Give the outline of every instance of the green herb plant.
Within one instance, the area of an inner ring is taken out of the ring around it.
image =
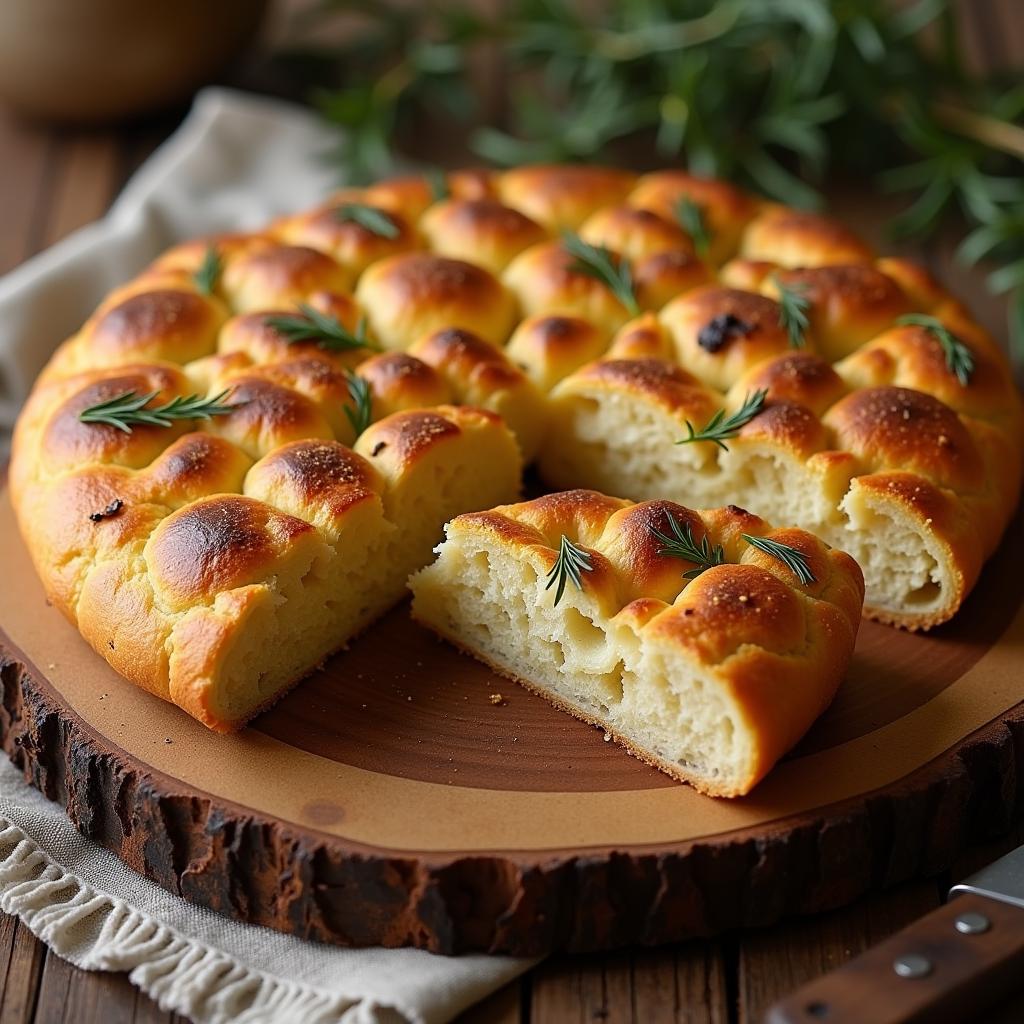
[[[406,160],[401,148],[410,137],[420,140],[426,116],[464,127],[474,153],[499,165],[558,160],[617,162],[626,154],[639,166],[681,161],[697,174],[724,176],[791,205],[813,208],[822,203],[817,187],[838,169],[861,177],[875,175],[881,186],[907,196],[905,210],[893,226],[897,236],[930,237],[957,211],[969,227],[959,253],[965,262],[993,261],[990,287],[1010,295],[1011,319],[1024,354],[1024,173],[1024,84],[1019,73],[975,73],[969,66],[953,0],[619,0],[586,4],[563,0],[514,0],[490,9],[469,0],[409,4],[401,0],[322,0],[301,27],[302,37],[283,58],[294,79],[307,85],[314,105],[346,131],[334,157],[354,183],[381,176]],[[502,104],[486,110],[468,67],[483,54],[503,75]],[[343,34],[328,31],[332,20],[346,23]]]

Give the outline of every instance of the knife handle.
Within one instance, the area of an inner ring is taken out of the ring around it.
[[[893,1024],[961,1022],[1024,983],[1024,908],[970,893],[957,897],[841,967],[809,983],[771,1007],[766,1016],[766,1024]]]

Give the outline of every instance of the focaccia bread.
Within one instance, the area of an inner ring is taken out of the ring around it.
[[[728,185],[673,170],[641,175],[609,168],[555,166],[450,172],[442,185],[415,176],[339,193],[310,210],[282,218],[260,231],[181,243],[109,295],[45,367],[15,431],[10,480],[18,519],[49,596],[119,670],[171,699],[206,668],[135,651],[101,629],[109,591],[116,596],[121,633],[138,628],[140,648],[164,635],[171,618],[199,615],[237,587],[228,565],[247,565],[237,578],[272,590],[286,579],[274,568],[308,526],[327,537],[320,506],[252,492],[251,466],[298,442],[352,444],[374,466],[384,457],[365,447],[375,425],[396,414],[445,406],[439,416],[465,433],[464,405],[499,414],[515,439],[494,418],[479,419],[472,452],[450,440],[453,462],[419,485],[432,497],[454,480],[451,503],[409,520],[437,533],[445,516],[511,499],[520,461],[537,460],[546,479],[555,486],[592,485],[633,498],[666,497],[709,506],[735,500],[759,514],[813,528],[863,561],[871,615],[913,628],[928,627],[954,614],[1000,537],[1019,491],[1021,407],[1003,355],[960,306],[919,267],[878,257],[835,222],[762,202]],[[260,501],[194,530],[189,542],[207,545],[203,558],[173,558],[174,586],[156,581],[151,563],[158,529],[218,494]],[[673,443],[763,392],[760,408],[722,448],[709,441]],[[780,288],[805,300],[806,330],[783,327]],[[296,635],[292,662],[310,667],[330,645]],[[272,688],[253,659],[246,662],[254,693]],[[578,259],[581,244],[615,276],[612,281]],[[134,403],[133,424],[109,414]],[[923,325],[895,323],[913,312],[927,315]],[[337,647],[352,630],[332,625]],[[384,518],[407,533],[384,502]],[[284,526],[267,509],[293,517]]]
[[[747,793],[796,742],[832,700],[853,651],[862,609],[864,578],[853,559],[798,528],[777,529],[736,506],[697,512],[662,499],[639,504],[579,489],[457,517],[448,526],[436,561],[411,579],[414,617],[452,642],[575,715],[604,729],[635,755],[710,795],[731,797]]]

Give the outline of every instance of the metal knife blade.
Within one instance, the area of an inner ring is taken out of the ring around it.
[[[1024,908],[1024,845],[1012,851],[976,873],[964,881],[953,886],[949,891],[950,898],[968,893],[976,894]]]

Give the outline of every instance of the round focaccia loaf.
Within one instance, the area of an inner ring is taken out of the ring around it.
[[[600,726],[639,758],[713,796],[745,795],[798,740],[831,701],[851,657],[861,615],[864,578],[853,559],[800,529],[778,529],[734,506],[699,513],[663,499],[638,504],[579,489],[455,518],[448,526],[435,562],[411,578],[414,617],[470,653],[584,720]],[[558,578],[566,541],[585,561],[575,580]],[[686,539],[695,554],[671,542]]]
[[[709,506],[735,502],[764,515],[815,530],[859,559],[866,570],[869,614],[913,628],[927,628],[955,613],[996,544],[1018,498],[1022,409],[1003,356],[965,310],[922,269],[902,260],[878,258],[848,230],[828,219],[765,203],[731,186],[671,169],[642,175],[596,167],[538,166],[506,171],[453,171],[440,191],[424,177],[409,177],[340,192],[310,210],[278,219],[262,231],[184,242],[109,295],[44,368],[16,429],[11,466],[12,497],[46,590],[109,660],[143,684],[169,697],[168,671],[103,635],[104,586],[120,594],[120,614],[155,644],[186,592],[226,603],[219,576],[205,577],[202,561],[178,567],[203,579],[146,582],[155,533],[172,514],[216,495],[247,495],[250,466],[304,441],[361,448],[380,422],[421,409],[452,407],[440,416],[465,431],[460,404],[498,413],[517,438],[514,446],[498,419],[484,416],[475,441],[481,452],[474,478],[461,479],[441,517],[507,499],[521,459],[534,459],[554,486],[593,486],[636,499],[663,497]],[[79,421],[81,411],[129,392],[154,396],[147,407],[226,393],[224,414],[131,430]],[[266,553],[251,564],[276,580],[275,560],[297,551],[292,569],[312,581],[322,566],[306,533],[231,506],[238,543]],[[764,388],[764,407],[726,445],[673,443]],[[617,290],[578,262],[567,230],[595,249],[626,284]],[[781,319],[783,290],[807,300],[799,350]],[[958,378],[936,324],[968,349],[974,370]],[[298,503],[277,510],[321,531],[322,512]],[[228,546],[231,534],[201,527],[198,534]],[[910,312],[935,318],[923,326],[895,322]],[[399,503],[415,521],[414,496]]]

